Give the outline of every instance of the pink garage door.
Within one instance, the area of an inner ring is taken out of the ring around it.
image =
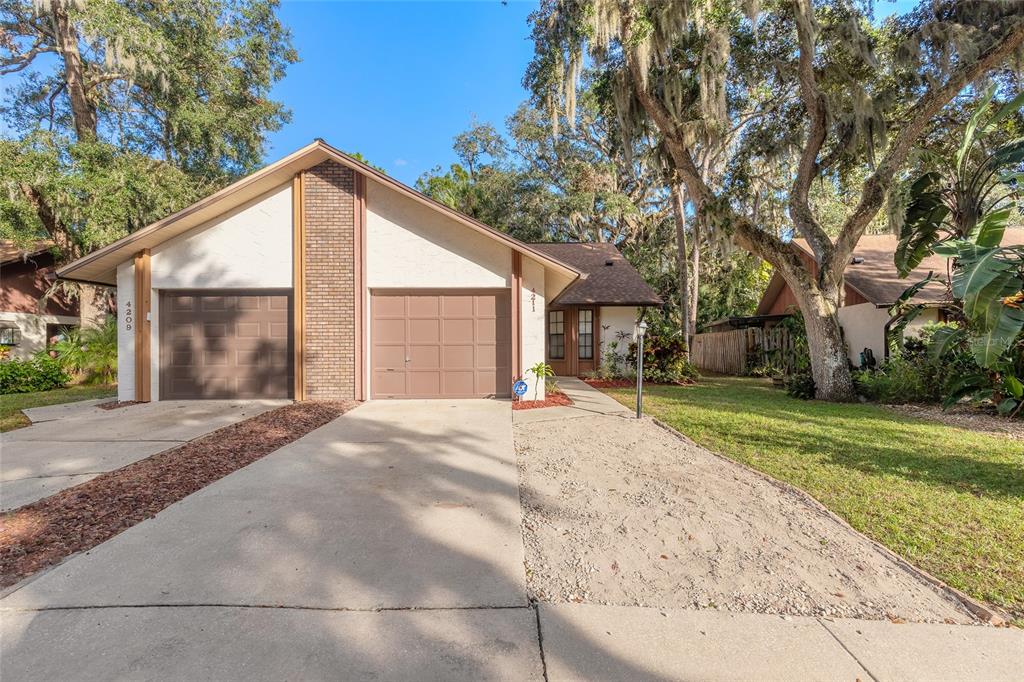
[[[252,290],[224,292],[163,292],[160,298],[160,399],[286,398],[291,396],[293,380],[291,343],[291,315],[289,292]]]
[[[510,297],[508,290],[444,290],[440,291],[373,292],[371,298],[371,398],[452,398],[507,397],[511,394],[511,330]]]

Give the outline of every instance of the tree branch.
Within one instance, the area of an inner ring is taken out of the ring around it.
[[[827,137],[827,113],[825,97],[819,89],[814,72],[813,62],[815,54],[815,35],[813,6],[810,0],[795,0],[795,19],[799,48],[798,75],[800,95],[808,117],[808,127],[806,141],[800,156],[790,196],[789,212],[796,228],[807,240],[819,262],[827,258],[832,250],[832,242],[815,218],[809,204],[809,192],[811,184],[818,171],[817,157]]]
[[[897,171],[901,166],[933,117],[968,85],[1003,63],[1024,44],[1024,21],[1019,21],[1004,36],[982,53],[971,63],[956,70],[942,86],[932,87],[908,110],[911,114],[910,118],[897,128],[899,132],[873,174],[865,181],[858,205],[846,220],[836,243],[832,261],[821,265],[830,269],[834,277],[841,277],[859,239],[881,206]]]

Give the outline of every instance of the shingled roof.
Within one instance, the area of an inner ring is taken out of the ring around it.
[[[905,278],[900,278],[894,263],[894,255],[899,239],[891,234],[863,235],[852,253],[852,262],[848,265],[844,274],[846,283],[861,294],[870,302],[880,306],[892,306],[908,286],[925,278],[930,271],[945,277],[948,261],[944,256],[934,255],[928,256]],[[913,299],[917,303],[942,303],[946,301],[946,287],[938,283],[933,283],[921,290]],[[1024,229],[1006,229],[1002,241],[1003,246],[1024,244]],[[810,255],[811,249],[804,239],[797,239],[793,242]]]
[[[661,299],[614,245],[607,243],[532,243],[532,247],[587,274],[586,279],[579,280],[568,288],[554,302],[565,305],[618,305],[655,306],[663,304]]]

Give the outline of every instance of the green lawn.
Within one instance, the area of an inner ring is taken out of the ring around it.
[[[30,420],[20,411],[23,409],[99,398],[112,397],[116,396],[116,386],[104,385],[80,385],[61,389],[32,393],[0,395],[0,433],[30,425]]]
[[[765,379],[729,378],[705,378],[698,385],[686,387],[653,386],[645,392],[645,412],[666,422],[701,445],[804,489],[859,530],[947,583],[1024,618],[1024,443],[900,416],[873,405],[827,403],[792,399]],[[635,396],[631,389],[613,389],[607,392],[631,407]]]

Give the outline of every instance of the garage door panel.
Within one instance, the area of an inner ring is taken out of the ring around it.
[[[443,320],[442,325],[443,333],[442,338],[442,342],[448,344],[454,343],[473,342],[474,334],[474,321],[471,317],[470,319],[447,319]]]
[[[510,298],[508,292],[407,292],[372,293],[371,298],[371,395],[378,397],[480,397],[509,394],[511,355]],[[402,372],[381,372],[388,366],[405,370],[401,382],[396,376]]]
[[[403,396],[408,393],[406,386],[406,375],[404,371],[375,371],[372,376],[374,390],[378,396],[384,397],[396,395]]]
[[[406,350],[404,345],[377,345],[375,349],[373,360],[374,369],[404,369]]]
[[[373,322],[371,332],[374,339],[387,340],[388,343],[405,343],[406,339],[406,319],[380,319]]]
[[[395,318],[405,319],[405,297],[399,296],[373,296],[371,299],[372,314],[374,319]]]
[[[259,338],[261,335],[261,325],[257,322],[240,322],[235,325],[236,335],[239,339],[246,338]]]
[[[471,345],[463,346],[445,346],[443,356],[443,367],[446,369],[467,369],[472,370],[474,367],[474,347]]]
[[[408,393],[410,397],[433,397],[442,394],[441,379],[441,372],[435,370],[431,371],[410,371],[406,373],[408,384]]]
[[[436,319],[410,319],[408,322],[408,328],[409,332],[408,341],[411,344],[421,344],[438,343],[442,340],[440,331],[441,321]]]
[[[444,377],[444,394],[459,397],[479,395],[474,382],[475,372],[471,369],[466,371],[445,372]]]
[[[440,314],[440,303],[439,298],[435,295],[427,296],[408,296],[406,304],[409,318],[437,318]]]
[[[496,384],[496,374],[492,372],[485,372],[479,371],[475,373],[476,387],[476,393],[495,393],[499,390]]]
[[[292,391],[293,375],[290,324],[290,303],[288,294],[247,292],[236,295],[163,293],[161,307],[161,397],[165,399],[290,397]]]
[[[474,295],[446,295],[441,297],[442,303],[442,315],[446,318],[460,317],[465,318],[472,318],[474,315]]]
[[[408,364],[410,369],[420,370],[437,369],[442,368],[441,359],[441,345],[427,345],[409,346],[408,351]],[[404,357],[399,360],[404,363]]]

